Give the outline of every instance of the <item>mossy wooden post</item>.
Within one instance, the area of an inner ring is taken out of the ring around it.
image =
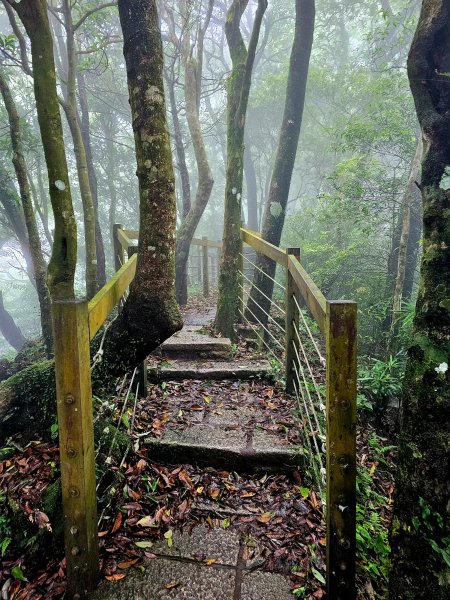
[[[202,264],[203,280],[203,293],[204,297],[209,297],[209,281],[208,258],[208,238],[204,236],[202,238],[202,260],[203,266]]]
[[[124,263],[124,254],[122,246],[118,238],[118,230],[124,227],[120,224],[114,224],[113,229],[114,257],[115,271],[118,271]]]
[[[341,301],[327,301],[326,314],[327,403],[327,451],[326,460],[327,482],[326,492],[327,514],[327,599],[332,600],[354,600],[356,595],[355,580],[356,514],[356,403],[356,331],[357,309],[356,303]]]
[[[239,244],[238,269],[238,292],[239,296],[238,315],[238,322],[242,322],[245,307],[244,302],[244,276],[243,278],[244,270],[244,243],[242,237],[242,230],[241,232]]]
[[[290,261],[289,256],[294,256],[300,261],[300,248],[286,248],[288,259],[286,273],[286,285],[285,308],[286,315],[285,330],[285,352],[286,392],[292,395],[295,391],[294,386],[294,361],[296,356],[295,352],[294,345],[298,346],[298,341],[295,332],[295,327],[299,327],[299,316],[294,299],[294,295],[298,296],[298,291],[294,280],[290,272]]]
[[[147,378],[147,364],[146,359],[140,363],[138,367],[134,384],[133,389],[138,391],[139,398],[145,398],[147,395],[147,389],[148,385]],[[138,252],[138,245],[133,245],[128,247],[128,260],[132,256]]]
[[[97,585],[99,575],[98,552],[97,516],[93,420],[90,360],[88,305],[84,300],[62,300],[53,302],[52,307],[55,356],[56,387],[61,469],[62,495],[64,516],[65,550],[67,565],[67,599],[87,598]]]

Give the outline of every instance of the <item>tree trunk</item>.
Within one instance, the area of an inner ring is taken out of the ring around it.
[[[39,124],[48,172],[49,188],[55,223],[54,241],[51,258],[48,268],[48,285],[52,299],[65,299],[74,297],[74,280],[77,252],[77,240],[76,225],[72,202],[59,106],[56,88],[56,79],[53,52],[53,43],[45,0],[23,0],[19,2],[10,2],[23,23],[31,41],[32,60],[35,98]]]
[[[106,341],[104,358],[107,368],[116,372],[124,372],[135,366],[162,342],[182,327],[182,323],[175,295],[175,267],[174,260],[176,221],[176,204],[174,178],[169,135],[167,129],[163,80],[163,55],[157,10],[155,0],[119,0],[118,6],[124,39],[124,50],[135,141],[140,201],[140,229],[137,271],[123,310],[111,328]]]
[[[74,35],[71,11],[69,0],[64,0],[63,5],[64,20],[67,37],[67,54],[66,95],[65,99],[60,101],[66,115],[70,130],[74,148],[80,192],[83,207],[84,227],[86,282],[86,295],[88,299],[92,298],[98,290],[96,246],[95,226],[96,222],[93,199],[90,186],[86,153],[81,131],[76,101],[76,71],[77,67]]]
[[[296,156],[304,106],[309,63],[313,40],[315,16],[315,0],[296,0],[296,20],[294,37],[290,60],[285,105],[276,158],[262,224],[262,238],[276,246],[280,243],[286,212],[292,174]],[[275,262],[258,253],[256,264],[268,277],[259,270],[255,269],[246,312],[246,318],[251,321],[256,319],[266,326],[270,309],[273,286],[276,266]]]
[[[3,98],[9,121],[11,141],[13,153],[13,163],[19,187],[24,216],[27,230],[34,278],[40,307],[40,317],[42,333],[47,354],[51,355],[53,343],[50,294],[46,283],[47,267],[42,251],[41,242],[35,217],[23,147],[19,115],[9,87],[3,73],[0,68],[0,92]]]
[[[391,350],[394,351],[395,338],[397,329],[399,314],[401,310],[408,257],[407,255],[411,225],[411,211],[413,203],[416,184],[418,180],[422,161],[423,145],[421,138],[417,146],[406,188],[402,204],[402,223],[398,254],[397,271],[395,281],[393,296],[392,318],[391,331]]]
[[[247,200],[247,226],[250,230],[257,231],[259,230],[258,212],[258,205],[257,182],[255,169],[249,145],[246,145],[244,152],[244,170],[246,182]]]
[[[423,247],[419,293],[416,307],[413,336],[409,350],[402,399],[398,464],[394,510],[391,533],[392,565],[389,587],[391,598],[397,600],[416,600],[428,598],[439,600],[450,597],[450,579],[443,553],[448,538],[449,500],[450,374],[448,367],[450,351],[450,102],[448,74],[450,70],[450,4],[441,0],[424,0],[419,21],[408,59],[408,74],[424,142],[421,185],[424,216]]]
[[[240,22],[249,0],[234,0],[228,11],[225,27],[226,35],[232,62],[232,71],[228,82],[227,117],[227,157],[223,243],[219,279],[219,293],[215,327],[221,334],[235,339],[234,325],[238,317],[238,300],[239,294],[238,273],[242,200],[245,122],[254,60],[263,17],[267,6],[267,0],[259,0],[248,50],[245,45],[240,28]]]
[[[413,197],[413,203],[411,209],[411,213],[410,234],[408,240],[407,259],[405,277],[403,292],[403,296],[405,300],[411,300],[414,284],[416,280],[418,262],[420,254],[422,234],[422,227],[423,221],[421,195],[419,188],[415,187]]]
[[[3,294],[0,289],[0,330],[3,336],[10,345],[18,352],[23,347],[27,340],[23,335],[20,329],[15,323],[13,318],[4,306],[3,299]]]
[[[209,200],[214,182],[211,171],[201,128],[199,113],[200,92],[198,83],[201,79],[201,58],[194,59],[191,54],[190,29],[186,5],[183,1],[182,9],[184,36],[182,44],[182,51],[185,70],[185,78],[184,87],[186,107],[186,116],[196,159],[198,176],[196,196],[194,202],[182,223],[177,233],[176,256],[176,273],[177,299],[180,304],[186,304],[187,300],[187,268],[190,246],[199,222]],[[199,30],[197,34],[198,40],[197,42],[203,53],[203,41],[213,9],[214,1],[210,0],[205,23]]]
[[[19,242],[26,264],[27,273],[34,286],[33,270],[33,266],[31,258],[31,254],[27,232],[23,210],[16,192],[16,190],[12,184],[9,173],[0,164],[0,201],[4,210],[8,226]]]
[[[79,98],[81,113],[81,133],[85,150],[88,172],[89,184],[92,196],[95,220],[95,234],[98,286],[103,287],[106,282],[106,264],[104,244],[99,217],[98,189],[97,178],[94,165],[92,150],[90,131],[90,122],[89,111],[84,74],[77,67],[77,75]]]

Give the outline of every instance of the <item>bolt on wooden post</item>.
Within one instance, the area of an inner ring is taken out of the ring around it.
[[[209,297],[209,280],[208,257],[208,238],[204,236],[202,239],[202,262],[203,284],[203,293],[204,297]]]
[[[86,301],[77,300],[53,301],[52,309],[55,351],[55,366],[62,494],[64,522],[65,551],[67,566],[67,599],[87,598],[97,585],[99,575],[98,552],[97,515],[92,396],[91,382],[88,306]]]
[[[300,261],[300,248],[286,248],[288,259],[286,271],[286,285],[285,308],[286,315],[285,320],[285,360],[286,382],[286,392],[292,395],[295,391],[294,384],[294,361],[296,357],[294,345],[298,348],[298,341],[295,332],[295,327],[299,327],[299,316],[294,299],[294,295],[298,296],[298,289],[290,272],[291,264],[290,256],[293,256]]]
[[[326,327],[327,391],[327,437],[326,460],[327,481],[326,485],[327,521],[327,597],[331,600],[353,600],[356,596],[355,577],[356,529],[356,389],[357,371],[356,336],[357,308],[356,303],[341,301],[327,301]]]

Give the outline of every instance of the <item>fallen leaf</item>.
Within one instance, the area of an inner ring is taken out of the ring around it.
[[[180,585],[180,583],[176,581],[173,581],[164,586],[166,589],[170,589],[174,588],[179,585]]]
[[[264,513],[258,517],[257,518],[258,521],[262,523],[268,523],[271,519],[273,514],[265,512],[267,513]]]
[[[139,557],[137,558],[132,560],[119,563],[118,562],[118,567],[121,569],[127,569],[136,564],[140,559]]]
[[[114,573],[116,574],[104,576],[106,579],[110,581],[118,581],[125,578],[127,574],[123,573]]]
[[[119,511],[116,516],[113,527],[111,531],[111,533],[115,533],[120,527],[121,526],[123,517],[121,512]]]

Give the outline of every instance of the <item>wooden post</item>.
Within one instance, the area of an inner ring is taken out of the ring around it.
[[[69,300],[53,302],[52,308],[55,354],[56,387],[59,434],[61,478],[64,522],[65,550],[67,565],[67,598],[75,600],[88,597],[95,588],[99,578],[96,489],[93,423],[92,391],[91,385],[88,305],[86,301]]]
[[[145,359],[138,367],[137,373],[135,378],[133,387],[134,391],[138,390],[139,398],[145,398],[147,395],[147,363]],[[134,245],[128,247],[128,260],[132,256],[138,252],[138,245]]]
[[[119,229],[123,229],[123,225],[119,224],[113,224],[113,241],[114,257],[115,271],[118,271],[125,262],[123,249],[118,237],[117,233]]]
[[[208,243],[208,238],[204,236],[202,239],[203,244],[202,245],[202,260],[203,266],[202,270],[203,274],[203,293],[204,297],[209,297],[209,282],[208,259],[208,248],[207,241]]]
[[[289,256],[293,256],[300,261],[300,248],[286,248],[286,252],[288,256],[288,260],[286,272],[286,285],[285,308],[286,315],[285,328],[285,360],[286,392],[292,395],[295,391],[294,384],[294,363],[296,356],[294,345],[299,349],[298,340],[295,331],[295,327],[299,328],[299,316],[294,299],[294,295],[299,296],[297,288],[290,272],[290,261]]]
[[[238,262],[238,305],[239,309],[237,317],[238,322],[241,323],[243,322],[243,316],[245,308],[244,297],[244,279],[243,275],[244,271],[244,244],[241,235],[239,245],[240,243]]]
[[[327,596],[328,600],[354,600],[356,595],[355,580],[356,524],[356,388],[357,373],[356,334],[357,307],[355,302],[335,301],[327,301],[326,328],[327,390],[327,427],[326,462],[327,482],[326,486],[327,522]]]

